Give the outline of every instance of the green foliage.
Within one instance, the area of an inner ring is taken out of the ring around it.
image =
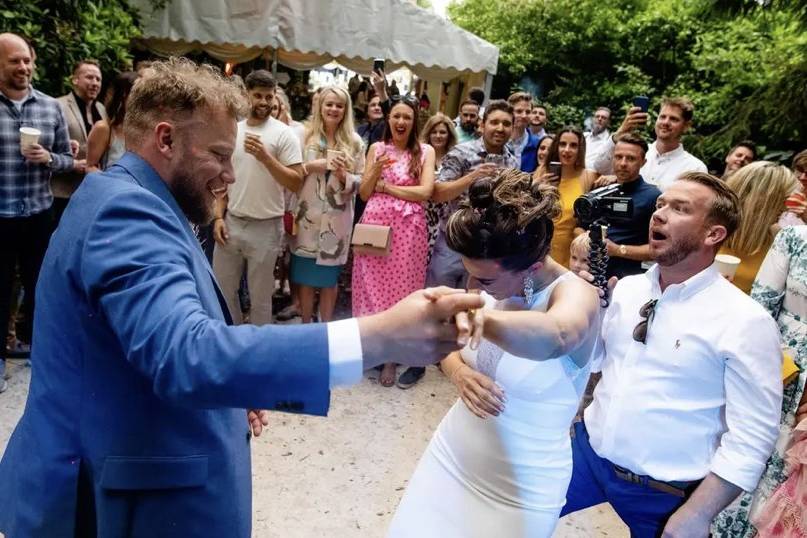
[[[0,28],[23,35],[31,40],[37,55],[34,82],[37,89],[54,96],[62,95],[68,91],[73,67],[81,59],[92,58],[98,60],[107,79],[119,70],[131,67],[131,56],[129,50],[130,39],[139,35],[135,10],[123,0],[77,0],[13,2],[13,7],[4,4],[0,11]]]
[[[539,97],[550,104],[550,125],[555,126],[591,113],[596,106],[607,105],[614,111],[613,123],[620,122],[634,95],[649,95],[655,109],[663,95],[686,95],[696,104],[695,128],[685,143],[703,159],[721,158],[737,140],[751,137],[766,146],[787,152],[807,146],[807,9],[807,3],[799,0],[519,0],[466,0],[449,5],[448,12],[453,22],[500,47],[499,88],[517,87],[525,75],[540,83],[544,93]]]

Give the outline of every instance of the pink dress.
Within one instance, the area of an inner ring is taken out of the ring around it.
[[[425,211],[422,203],[402,200],[386,193],[374,193],[367,202],[361,222],[367,224],[389,225],[392,230],[391,253],[387,256],[355,255],[352,276],[353,316],[370,315],[387,309],[411,293],[424,287],[426,275],[426,261],[428,249],[428,238]],[[409,174],[410,152],[396,149],[392,144],[386,143],[383,151],[396,162],[382,170],[381,178],[386,184],[398,186],[417,186],[420,179]],[[425,146],[421,144],[421,165],[425,155]]]

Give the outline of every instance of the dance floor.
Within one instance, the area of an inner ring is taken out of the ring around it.
[[[456,397],[453,387],[436,369],[430,367],[421,383],[407,391],[381,387],[374,379],[368,378],[355,387],[333,391],[330,415],[327,419],[278,413],[272,416],[268,432],[253,441],[253,536],[257,538],[305,538],[324,535],[342,538],[382,537],[412,472],[435,427]],[[627,529],[605,504],[568,517],[560,521],[554,538],[606,537],[628,537]],[[0,454],[4,450],[9,437],[24,407],[31,370],[16,361],[9,361],[10,378],[8,391],[0,395]]]

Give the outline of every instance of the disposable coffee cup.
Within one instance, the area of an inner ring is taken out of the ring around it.
[[[22,127],[19,129],[20,137],[20,146],[22,151],[38,143],[41,131],[35,128],[29,127]]]
[[[719,273],[727,278],[734,278],[738,267],[741,262],[741,259],[737,257],[725,254],[717,254],[714,263]]]
[[[326,159],[326,168],[329,170],[335,170],[336,168],[335,159],[343,155],[343,152],[338,150],[327,150]]]

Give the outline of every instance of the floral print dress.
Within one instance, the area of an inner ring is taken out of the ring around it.
[[[364,152],[359,137],[355,134],[357,151],[350,156],[353,160],[353,170],[347,174],[347,179],[345,187],[330,171],[323,173],[310,173],[305,178],[297,199],[294,215],[297,232],[292,244],[292,252],[297,256],[316,259],[316,264],[322,266],[337,266],[344,265],[348,256],[352,231],[355,195],[365,163]],[[327,150],[326,143],[322,142],[306,147],[305,162],[325,158]]]
[[[712,535],[716,538],[746,538],[756,536],[757,532],[750,520],[762,512],[773,508],[764,506],[774,490],[785,481],[790,470],[785,463],[785,454],[788,450],[795,419],[795,413],[803,394],[807,377],[807,226],[794,226],[784,228],[779,232],[760,269],[752,288],[751,297],[763,305],[776,320],[780,330],[783,345],[792,351],[793,358],[800,370],[798,378],[784,387],[780,435],[773,453],[754,493],[744,493],[720,514],[713,522]]]

